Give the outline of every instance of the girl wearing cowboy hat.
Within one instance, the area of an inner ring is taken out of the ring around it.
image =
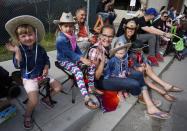
[[[46,52],[43,47],[39,44],[43,38],[45,34],[45,30],[43,25],[41,21],[38,19],[32,16],[28,15],[23,15],[14,18],[8,21],[5,25],[5,27],[10,36],[14,39],[20,44],[18,45],[14,45],[10,42],[6,44],[6,48],[10,51],[14,53],[13,58],[13,62],[15,67],[20,69],[21,71],[23,81],[23,85],[25,89],[28,96],[28,100],[25,114],[24,115],[24,125],[25,129],[31,129],[33,126],[31,115],[38,102],[38,85],[41,79],[48,77],[48,72],[50,65],[49,57],[48,57]],[[50,93],[53,95],[61,90],[61,84],[57,81],[52,78],[50,78],[50,84],[52,92]],[[48,97],[40,99],[42,100],[40,101],[47,106],[51,108],[54,106]]]
[[[74,33],[74,26],[75,22],[71,13],[65,13],[63,12],[61,17],[60,20],[54,20],[54,23],[57,24],[60,32],[59,32],[57,37],[56,40],[57,55],[57,59],[60,65],[67,70],[73,74],[76,78],[77,84],[79,88],[82,95],[83,96],[84,96],[85,104],[88,108],[95,109],[99,107],[92,101],[87,92],[92,93],[95,87],[94,86],[94,79],[95,69],[95,65],[91,63],[91,61],[85,58],[84,58],[82,53],[77,45],[76,41],[76,37]],[[81,70],[80,64],[82,66],[83,64],[87,65],[88,73],[87,72],[88,80],[88,92],[85,85],[83,73]]]

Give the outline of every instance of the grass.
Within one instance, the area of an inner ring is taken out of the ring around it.
[[[44,39],[45,40],[42,40],[41,44],[45,49],[46,51],[50,51],[55,50],[55,38],[54,34],[48,33],[47,33]],[[4,45],[5,44],[0,44],[0,62],[5,61],[12,59],[12,55],[13,53],[8,51],[8,49],[7,51]]]

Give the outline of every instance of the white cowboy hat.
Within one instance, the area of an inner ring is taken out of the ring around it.
[[[17,39],[16,34],[16,28],[21,25],[26,24],[33,26],[36,29],[37,33],[37,41],[39,41],[39,42],[44,38],[45,34],[45,29],[43,23],[37,18],[30,15],[20,15],[22,16],[18,16],[11,19],[5,24],[5,28],[6,30],[12,38]]]
[[[60,20],[54,20],[53,22],[54,24],[67,23],[75,23],[75,21],[71,13],[72,12],[67,13],[63,12],[61,18],[60,16]]]
[[[118,42],[116,43],[121,45],[118,47],[113,46],[115,47],[111,49],[109,53],[110,55],[111,56],[112,56],[118,51],[125,48],[129,49],[132,44],[130,43],[118,43]]]

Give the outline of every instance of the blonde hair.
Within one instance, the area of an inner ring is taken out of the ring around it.
[[[34,27],[28,24],[25,24],[21,25],[17,27],[15,32],[17,37],[22,34],[26,34],[30,33],[35,32],[35,31]]]

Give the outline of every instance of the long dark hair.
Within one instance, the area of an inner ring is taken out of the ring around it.
[[[124,35],[127,41],[127,42],[134,41],[137,39],[137,28],[139,27],[136,27],[134,34],[131,38],[130,41],[127,37],[126,31],[128,27],[126,27],[126,24],[130,21],[134,21],[135,23],[137,22],[133,19],[129,19],[131,20],[128,20],[124,26]],[[136,23],[136,25],[137,25],[137,24]]]

